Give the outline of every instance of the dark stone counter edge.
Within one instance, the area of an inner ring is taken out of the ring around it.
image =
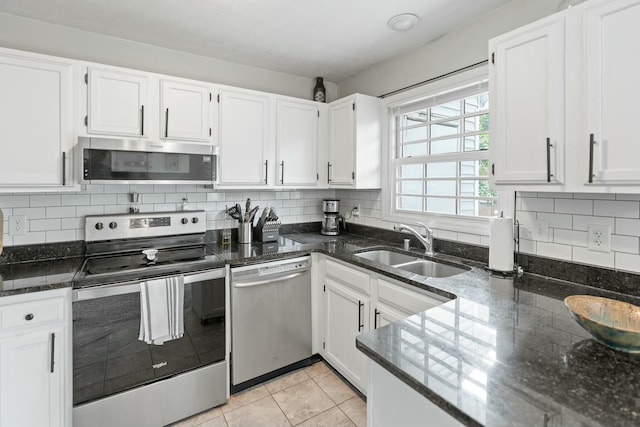
[[[5,297],[25,294],[46,291],[65,288],[69,288],[73,286],[73,282],[61,282],[59,283],[47,284],[29,287],[7,290],[0,291],[0,298]]]

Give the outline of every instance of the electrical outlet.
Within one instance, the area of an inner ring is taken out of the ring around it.
[[[361,212],[360,208],[360,204],[358,204],[353,210],[353,217],[360,217],[360,212]]]
[[[26,215],[13,215],[9,217],[9,235],[24,235],[26,232]]]
[[[592,224],[588,226],[588,249],[592,251],[605,252],[611,252],[611,227],[608,225],[598,225]]]

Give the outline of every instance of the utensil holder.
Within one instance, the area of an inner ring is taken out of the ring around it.
[[[238,243],[243,244],[250,244],[252,240],[252,224],[249,222],[242,222],[238,224]]]

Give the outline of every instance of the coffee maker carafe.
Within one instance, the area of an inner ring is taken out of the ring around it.
[[[331,199],[325,199],[322,203],[322,208],[324,213],[324,217],[322,221],[321,234],[333,236],[339,235],[341,230],[344,230],[345,226],[344,222],[344,218],[339,212],[339,200]]]

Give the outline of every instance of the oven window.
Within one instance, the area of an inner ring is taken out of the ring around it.
[[[139,293],[133,293],[77,302],[73,302],[73,405],[84,403],[223,360],[225,356],[225,283],[223,278],[184,285],[184,337],[159,345],[149,345],[138,339],[140,323],[140,306]]]

